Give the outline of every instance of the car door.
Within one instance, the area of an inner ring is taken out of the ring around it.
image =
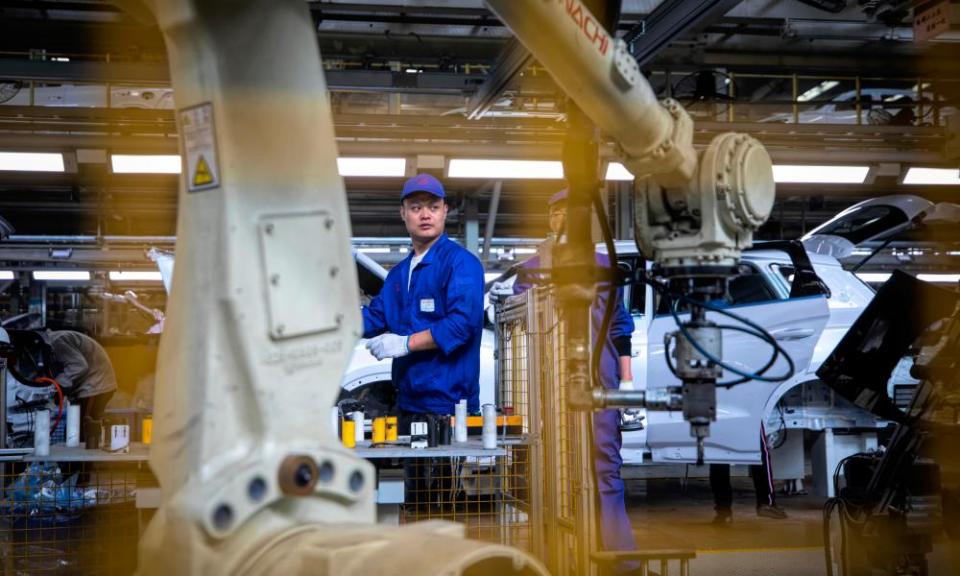
[[[798,374],[804,370],[812,357],[818,338],[828,319],[829,312],[825,296],[820,295],[786,298],[775,287],[765,268],[744,260],[745,274],[731,280],[728,310],[762,326],[773,335],[793,360]],[[708,462],[754,463],[759,460],[760,423],[765,406],[779,384],[752,380],[738,386],[717,389],[717,420],[711,424],[710,435],[705,442],[705,456]],[[650,411],[648,415],[647,443],[655,462],[694,462],[696,458],[696,444],[680,412]],[[646,368],[646,390],[680,385],[680,381],[670,372],[666,363],[664,335],[677,329],[674,319],[661,305],[651,323],[648,335],[648,360]],[[771,348],[754,337],[736,331],[723,331],[723,361],[750,373],[762,367],[770,357]],[[781,357],[766,374],[772,376],[784,373],[788,366]],[[729,318],[709,312],[706,317],[720,324],[731,324]],[[725,371],[720,382],[733,380],[734,376]],[[689,314],[680,314],[681,321],[687,319]]]

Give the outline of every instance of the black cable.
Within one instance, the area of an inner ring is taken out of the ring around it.
[[[780,427],[777,433],[779,436],[779,442],[775,443],[771,448],[772,451],[778,449],[784,445],[786,440],[787,430],[784,413],[783,407],[778,403],[776,407],[778,411],[780,419]]]
[[[826,570],[827,576],[834,576],[833,571],[833,556],[831,552],[830,527],[830,522],[834,509],[838,508],[843,502],[840,498],[834,497],[827,500],[824,506],[822,532],[824,543],[824,547]],[[838,516],[841,523],[841,534],[843,534],[843,516]],[[842,544],[841,544],[841,559],[843,555]],[[841,537],[841,543],[844,538]]]
[[[793,361],[787,353],[765,329],[757,324],[740,316],[702,302],[695,302],[680,294],[680,299],[692,306],[699,306],[709,311],[726,316],[750,327],[767,337],[760,338],[767,342],[774,348],[776,352],[783,355],[789,366],[785,374],[772,377],[768,377],[761,374],[745,372],[724,362],[704,349],[689,332],[680,320],[675,306],[671,307],[671,313],[681,333],[699,353],[715,364],[726,370],[749,380],[756,380],[774,383],[782,382],[792,377],[795,372],[795,366]],[[727,382],[721,385],[729,385]]]
[[[762,340],[767,341],[764,335],[747,328],[731,325],[718,325],[717,327],[722,330],[729,330],[742,332],[756,337]],[[775,347],[774,352],[766,363],[756,374],[763,375],[773,366],[779,356]],[[750,381],[753,378],[739,378],[741,379],[730,381],[717,383],[716,387],[730,387]],[[679,379],[680,377],[675,370],[675,366],[670,359],[670,354],[671,350],[669,346],[665,346],[665,354],[667,361],[668,367],[674,375]]]
[[[597,386],[603,386],[600,370],[600,362],[604,346],[606,345],[607,335],[616,305],[618,285],[616,281],[617,259],[615,244],[613,240],[613,236],[599,192],[599,187],[595,186],[591,195],[600,225],[602,235],[608,254],[608,259],[613,277],[608,281],[607,296],[600,326],[594,346],[592,360],[592,373]]]
[[[791,358],[770,333],[762,327],[747,319],[723,309],[712,306],[705,303],[693,301],[681,294],[679,300],[675,300],[667,288],[655,282],[644,280],[662,293],[663,297],[667,298],[669,310],[682,335],[707,359],[723,368],[741,377],[737,380],[716,383],[717,387],[729,387],[754,380],[777,383],[789,379],[795,372],[795,366]],[[744,328],[727,325],[718,326],[719,328],[744,332],[770,344],[773,349],[773,354],[767,364],[760,370],[752,374],[744,372],[725,363],[720,359],[707,352],[686,329],[680,319],[676,306],[681,300],[692,306],[700,306],[707,310],[726,316],[751,328],[752,331]],[[786,374],[773,377],[768,377],[763,375],[773,364],[781,353],[789,365]],[[669,353],[665,351],[668,367],[674,375],[678,377],[675,367],[669,360]]]

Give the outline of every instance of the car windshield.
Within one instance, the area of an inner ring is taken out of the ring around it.
[[[847,214],[836,222],[820,229],[817,234],[838,236],[846,239],[855,245],[874,238],[890,230],[907,222],[907,216],[903,211],[893,207],[880,205],[864,207]]]

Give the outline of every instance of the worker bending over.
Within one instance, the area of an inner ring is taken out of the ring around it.
[[[380,293],[363,310],[364,338],[372,338],[366,346],[377,359],[392,358],[392,380],[398,391],[398,405],[401,412],[401,428],[411,416],[423,414],[452,414],[458,401],[466,398],[470,412],[479,410],[480,347],[483,324],[483,268],[478,258],[448,238],[444,232],[448,207],[443,186],[435,177],[420,173],[406,182],[402,189],[400,215],[412,240],[412,252],[389,272]]]
[[[107,404],[117,390],[117,381],[112,363],[103,347],[94,339],[79,332],[66,330],[58,331],[47,330],[42,336],[51,347],[58,369],[53,377],[64,390],[64,394],[73,402],[80,405],[81,419],[90,418],[94,420],[101,419]]]

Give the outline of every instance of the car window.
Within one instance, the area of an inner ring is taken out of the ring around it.
[[[771,270],[778,279],[782,280],[781,284],[786,288],[786,294],[789,295],[796,275],[796,270],[793,265],[777,263],[774,263],[769,266]]]
[[[768,283],[767,278],[758,270],[749,264],[740,264],[740,275],[728,280],[727,302],[732,305],[749,304],[779,299],[776,292]]]
[[[633,315],[642,315],[645,310],[645,304],[646,292],[645,285],[641,284],[628,284],[624,289],[624,300],[627,306],[629,312]],[[630,274],[636,269],[637,263],[637,259],[621,259],[618,264],[621,270],[625,273]]]
[[[730,306],[744,305],[784,299],[773,286],[771,286],[767,277],[751,264],[741,263],[739,268],[740,274],[728,281],[727,292],[724,297],[724,302]],[[657,315],[670,314],[667,302],[659,293],[655,293],[655,306]],[[678,306],[679,312],[687,312],[689,307],[682,302]]]
[[[855,245],[879,235],[884,232],[907,222],[906,214],[901,210],[895,207],[878,205],[879,206],[868,206],[844,216],[836,222],[817,231],[817,234],[831,235],[843,237]]]

